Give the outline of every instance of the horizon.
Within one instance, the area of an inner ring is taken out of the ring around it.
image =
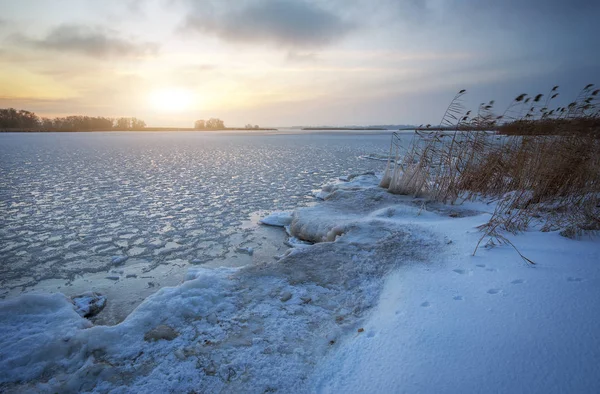
[[[559,85],[561,103],[571,102],[586,83],[600,83],[600,42],[594,38],[600,3],[578,0],[567,4],[557,1],[465,1],[458,5],[442,0],[389,1],[249,0],[244,2],[200,0],[109,1],[101,3],[63,0],[58,8],[54,2],[0,0],[0,108],[11,107],[31,111],[42,117],[77,115],[113,117],[139,117],[151,127],[189,128],[196,119],[221,118],[229,128],[252,123],[264,128],[325,125],[332,127],[401,124],[436,124],[457,90],[466,89],[465,107],[471,108],[493,99],[501,111],[518,93],[547,94],[553,85]]]

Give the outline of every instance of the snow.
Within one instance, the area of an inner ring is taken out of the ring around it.
[[[389,155],[390,154],[380,154],[372,153],[374,154],[370,154],[362,155],[359,157],[362,159],[375,160],[382,161],[386,161],[384,162],[390,161],[394,162],[394,157]]]
[[[83,317],[90,317],[97,314],[105,307],[107,300],[106,296],[93,292],[86,292],[82,294],[71,298],[75,306],[75,309],[78,314]]]
[[[483,392],[526,393],[532,392],[555,393],[573,392],[586,393],[600,392],[600,337],[597,332],[600,321],[599,287],[600,283],[600,241],[596,238],[575,241],[560,236],[558,232],[545,233],[534,231],[508,237],[523,254],[537,263],[534,267],[525,263],[509,245],[482,250],[472,257],[474,248],[482,234],[475,229],[490,217],[493,207],[482,203],[467,203],[460,207],[452,207],[453,217],[448,217],[449,206],[411,214],[408,205],[386,207],[378,216],[387,211],[390,219],[398,223],[409,223],[438,233],[444,240],[444,248],[431,256],[428,264],[403,265],[387,278],[377,306],[362,327],[364,331],[348,334],[344,343],[320,362],[312,382],[314,391],[326,393],[392,392],[397,393]]]
[[[289,225],[292,220],[292,212],[272,212],[267,216],[259,220],[260,225],[261,224],[279,227],[283,227]]]
[[[373,171],[361,174],[353,174],[346,176],[340,177],[336,180],[330,182],[318,190],[313,191],[312,195],[319,200],[325,200],[333,193],[337,190],[359,190],[365,188],[371,188],[376,186],[373,182],[377,177]]]
[[[83,329],[91,327],[91,323],[77,314],[71,301],[64,294],[57,293],[44,295],[26,294],[14,299],[0,302],[0,331],[2,335],[0,341],[0,384],[6,382],[25,381],[37,378],[46,370],[56,365],[60,366],[69,363],[70,346],[68,344],[72,337]]]
[[[159,289],[134,310],[122,323],[114,326],[93,326],[75,312],[72,302],[61,294],[28,295],[0,303],[0,330],[8,334],[0,338],[0,388],[4,391],[69,392],[299,392],[347,393],[530,392],[600,392],[600,351],[599,320],[600,244],[597,238],[576,241],[563,238],[557,233],[530,232],[509,238],[522,253],[537,263],[535,267],[525,264],[509,245],[472,252],[481,234],[475,227],[487,221],[495,206],[477,202],[449,207],[393,195],[377,187],[379,177],[362,174],[328,186],[326,199],[315,206],[296,209],[293,214],[276,216],[281,223],[290,221],[290,238],[316,243],[289,249],[280,260],[236,268],[190,267],[181,285]]]
[[[305,241],[299,239],[299,238],[291,236],[284,242],[286,245],[293,248],[298,247],[302,247],[312,245],[312,243]]]

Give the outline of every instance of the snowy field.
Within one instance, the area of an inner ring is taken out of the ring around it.
[[[185,282],[153,293],[120,324],[112,326],[94,325],[79,315],[70,299],[60,294],[27,294],[0,301],[0,392],[227,393],[313,393],[600,393],[600,265],[600,239],[569,240],[554,232],[544,233],[533,231],[509,238],[536,266],[527,265],[509,245],[483,248],[473,257],[472,252],[481,235],[475,227],[487,221],[494,209],[493,203],[472,202],[459,206],[443,206],[392,194],[378,187],[378,176],[363,175],[329,183],[317,194],[325,200],[312,206],[294,207],[278,206],[278,212],[261,217],[262,228],[279,232],[291,246],[278,259],[237,266],[186,265]],[[364,141],[349,155],[382,153],[366,146]]]
[[[288,209],[312,203],[311,191],[341,173],[381,170],[383,163],[360,159],[359,155],[386,152],[389,135],[271,135],[251,136],[232,133],[225,136],[202,133],[166,133],[100,133],[0,134],[0,298],[12,297],[26,290],[61,291],[73,296],[92,289],[107,294],[112,301],[98,318],[99,322],[120,321],[143,299],[163,286],[179,284],[189,265],[240,266],[256,261],[270,260],[285,249],[281,237],[265,228],[257,232],[247,220],[257,220],[256,212],[261,210]]]

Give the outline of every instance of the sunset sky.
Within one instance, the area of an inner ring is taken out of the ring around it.
[[[467,89],[470,106],[495,98],[501,107],[519,93],[545,93],[554,85],[561,85],[561,97],[571,98],[587,83],[600,84],[600,1],[568,0],[452,0],[128,0],[0,0],[0,108],[11,107],[31,110],[45,117],[78,114],[101,116],[137,116],[153,126],[191,127],[196,119],[219,117],[230,127],[251,123],[263,126],[436,123],[456,90]]]

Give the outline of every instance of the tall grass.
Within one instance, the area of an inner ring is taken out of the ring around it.
[[[553,87],[545,99],[543,94],[532,96],[519,94],[499,116],[494,115],[494,102],[482,103],[475,114],[463,108],[462,98],[466,91],[461,90],[452,100],[438,127],[432,130],[418,131],[408,147],[395,146],[390,152],[394,159],[390,161],[381,185],[393,193],[423,196],[435,201],[456,204],[477,196],[497,200],[496,209],[490,221],[481,227],[483,238],[490,237],[501,242],[510,243],[501,233],[505,231],[516,233],[534,225],[543,231],[561,230],[563,235],[573,237],[592,231],[600,231],[600,116],[598,97],[600,91],[590,84],[586,86],[568,106],[549,109],[558,94],[558,87]],[[473,131],[487,129],[495,131]]]

